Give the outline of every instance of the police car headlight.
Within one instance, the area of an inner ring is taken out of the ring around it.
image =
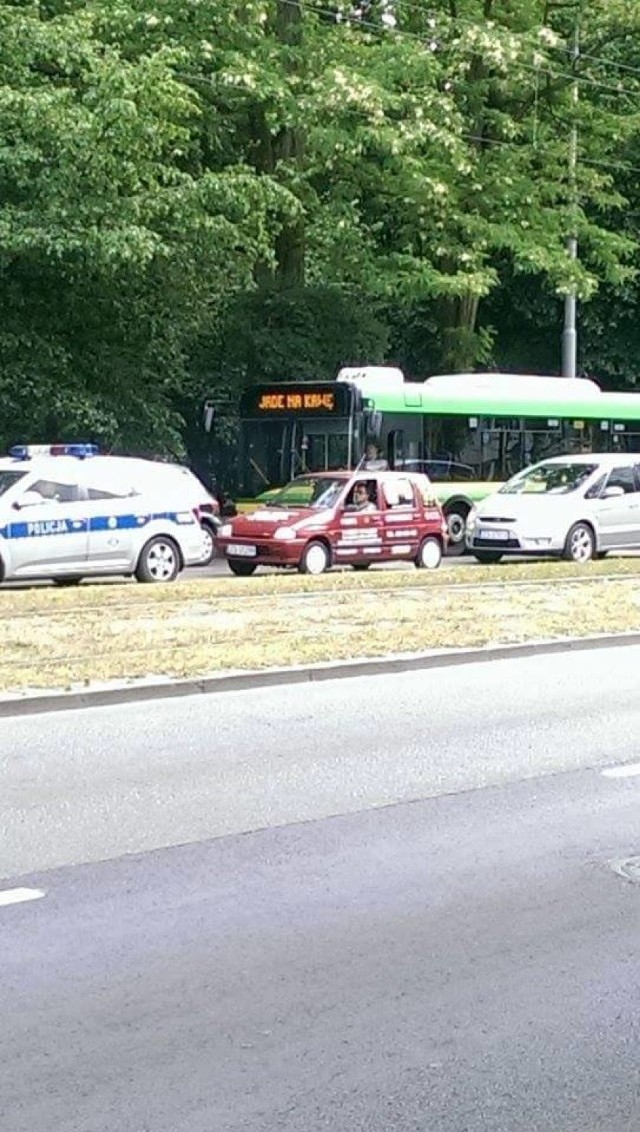
[[[221,537],[226,538],[232,537],[233,531],[232,524],[228,523],[224,524],[220,527],[219,534]]]
[[[276,529],[274,533],[274,538],[279,540],[290,541],[296,538],[296,532],[294,528],[284,526]]]

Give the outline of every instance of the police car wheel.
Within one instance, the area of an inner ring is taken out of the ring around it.
[[[442,555],[442,544],[436,537],[428,537],[423,540],[420,546],[416,560],[417,568],[434,569],[440,566]]]
[[[142,549],[136,570],[136,577],[138,581],[147,583],[156,582],[165,583],[175,580],[180,568],[179,552],[175,544],[170,539],[159,536],[150,540]]]
[[[299,565],[300,572],[312,575],[319,575],[325,572],[328,568],[330,564],[330,553],[327,547],[324,543],[317,541],[313,541],[306,546]]]
[[[80,584],[82,580],[82,576],[71,576],[67,577],[63,577],[53,578],[53,583],[58,586],[63,587],[74,586]]]
[[[210,564],[216,556],[216,542],[212,528],[206,523],[201,524],[203,540],[203,555],[202,560],[197,564],[200,566],[206,566]]]

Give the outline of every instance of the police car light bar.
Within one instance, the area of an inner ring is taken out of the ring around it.
[[[9,454],[13,459],[26,460],[38,456],[70,456],[82,459],[96,455],[99,448],[93,444],[86,444],[73,443],[69,444],[43,445],[18,445],[10,448]]]

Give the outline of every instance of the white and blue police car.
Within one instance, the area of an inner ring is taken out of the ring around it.
[[[132,575],[142,582],[172,582],[183,567],[199,564],[203,557],[203,535],[197,511],[177,484],[171,488],[165,476],[159,475],[154,485],[154,462],[116,456],[100,455],[93,444],[62,444],[58,445],[14,446],[0,462],[0,581],[27,579],[50,579],[61,585],[78,583],[84,576]]]

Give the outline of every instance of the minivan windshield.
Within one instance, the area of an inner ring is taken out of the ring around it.
[[[597,468],[598,464],[566,461],[566,463],[542,463],[526,469],[514,477],[499,489],[499,494],[539,494],[550,495],[569,494],[583,485]]]
[[[275,495],[268,500],[267,506],[279,508],[296,508],[300,507],[320,509],[334,506],[345,486],[346,481],[343,477],[339,479],[331,476],[301,476],[290,482]]]
[[[27,471],[8,470],[0,470],[0,495],[2,495],[8,490],[16,484],[19,480],[25,476],[26,472]]]

